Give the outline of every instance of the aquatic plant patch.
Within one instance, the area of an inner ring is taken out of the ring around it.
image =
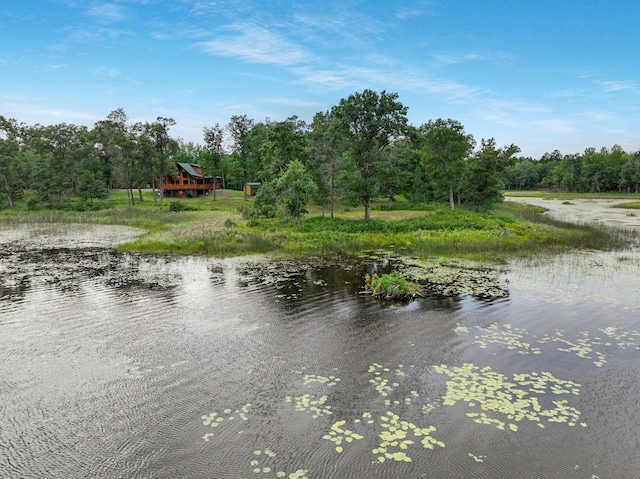
[[[220,412],[213,411],[207,415],[202,416],[203,425],[208,426],[212,428],[216,428],[225,422],[232,422],[237,420],[248,421],[248,415],[251,407],[251,403],[247,403],[240,408],[233,410],[228,408]],[[208,442],[215,434],[212,432],[204,434],[203,439]]]
[[[277,454],[270,449],[258,450],[253,452],[254,458],[250,462],[252,472],[258,475],[262,478],[277,478],[300,479],[309,479],[308,475],[309,471],[305,469],[299,469],[291,473],[288,473],[283,470],[278,470],[276,458]]]
[[[514,350],[523,355],[530,354],[541,354],[541,349],[532,345],[524,339],[530,334],[525,329],[513,327],[509,324],[499,325],[495,323],[485,328],[478,327],[479,334],[474,335],[476,342],[480,347],[484,349],[488,348],[490,344],[496,344],[504,346],[510,350]]]
[[[626,331],[621,328],[613,326],[597,330],[604,336],[597,335],[593,336],[587,331],[581,331],[575,334],[575,337],[569,338],[564,330],[557,329],[552,333],[548,333],[539,338],[529,333],[526,329],[514,327],[510,324],[493,324],[487,327],[456,325],[455,332],[459,334],[468,334],[473,330],[475,343],[482,349],[487,349],[491,346],[503,346],[522,355],[533,354],[538,355],[543,353],[542,346],[546,344],[558,345],[557,351],[572,354],[579,358],[588,360],[598,367],[604,366],[607,361],[607,352],[611,349],[625,350],[629,349],[640,350],[640,332],[634,330]]]
[[[552,401],[553,407],[543,405],[546,394],[561,395],[571,394],[580,395],[580,385],[568,380],[564,380],[554,377],[550,372],[516,374],[510,379],[488,367],[481,368],[470,363],[457,367],[451,367],[444,365],[434,367],[438,373],[446,375],[450,378],[447,382],[447,392],[442,398],[442,405],[452,406],[460,402],[466,403],[468,407],[476,410],[466,414],[477,423],[491,425],[501,430],[508,428],[514,432],[518,430],[517,423],[525,420],[537,423],[539,427],[544,428],[543,420],[550,422],[566,423],[570,426],[581,425],[586,428],[586,423],[580,421],[581,412],[569,405],[567,400]]]

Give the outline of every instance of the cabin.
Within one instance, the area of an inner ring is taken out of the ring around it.
[[[214,187],[219,190],[221,177],[205,176],[203,174],[202,169],[199,165],[195,164],[177,162],[178,176],[169,175],[163,176],[161,188],[163,189],[165,197],[174,198],[193,198],[207,195]]]
[[[244,192],[246,196],[255,196],[260,188],[261,188],[261,183],[251,182],[249,182],[245,184],[245,188]]]

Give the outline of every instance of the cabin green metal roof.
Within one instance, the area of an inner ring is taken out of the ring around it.
[[[177,162],[178,167],[183,169],[184,170],[191,176],[197,178],[201,178],[204,176],[196,171],[194,167],[198,166],[198,165],[186,163]]]

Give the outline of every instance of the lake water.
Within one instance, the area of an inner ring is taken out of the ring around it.
[[[431,297],[406,304],[384,304],[360,295],[366,272],[387,270],[394,264],[375,260],[272,264],[257,258],[218,260],[192,257],[176,258],[117,253],[106,246],[138,232],[113,228],[40,226],[0,231],[0,477],[15,478],[490,478],[638,478],[640,472],[640,255],[636,249],[614,253],[585,253],[508,263],[501,274],[509,295],[491,302],[464,295],[451,298]]]

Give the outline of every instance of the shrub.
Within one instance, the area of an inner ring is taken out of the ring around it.
[[[413,298],[419,294],[420,290],[420,286],[403,278],[396,272],[379,276],[375,274],[372,276],[367,275],[365,278],[365,283],[368,289],[374,297],[382,299],[393,300],[401,300]]]
[[[169,210],[172,212],[180,212],[185,211],[189,208],[187,206],[184,202],[176,201],[171,201],[169,205]]]

